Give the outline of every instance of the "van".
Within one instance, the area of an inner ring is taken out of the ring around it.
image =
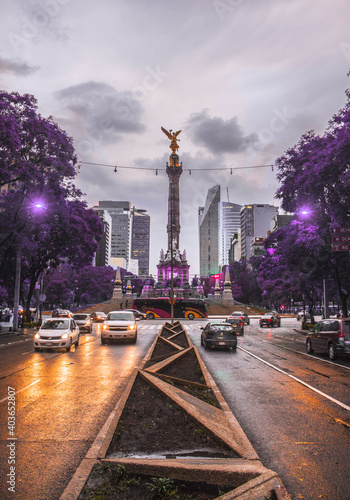
[[[350,318],[345,318],[341,319],[327,319],[317,322],[308,335],[306,339],[306,352],[310,354],[314,352],[328,353],[329,359],[334,360],[340,354],[350,355]]]

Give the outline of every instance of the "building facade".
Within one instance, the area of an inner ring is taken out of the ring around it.
[[[130,256],[132,261],[138,260],[138,276],[142,278],[149,276],[149,261],[150,239],[150,217],[146,212],[146,210],[137,209],[133,206],[131,213],[131,241],[130,245],[131,251]],[[129,270],[133,272],[131,268]]]
[[[95,255],[95,266],[107,266],[111,264],[111,247],[112,225],[112,219],[110,215],[107,211],[108,210],[100,209],[97,207],[93,207],[93,209],[100,219],[103,224],[103,235],[97,251]]]
[[[110,214],[112,221],[111,246],[111,258],[124,258],[128,265],[129,259],[129,251],[130,229],[131,206],[130,202],[124,201],[99,201],[99,208],[105,210]]]
[[[261,237],[265,238],[267,234],[271,229],[271,220],[278,215],[278,207],[266,204],[253,204],[249,205],[245,205],[241,210],[241,254],[242,258],[250,259],[251,255],[251,246],[254,237]]]
[[[198,213],[199,236],[200,270],[200,276],[206,276],[220,272],[219,263],[219,213],[220,191],[220,185],[215,185],[208,191],[204,208],[199,206]]]
[[[219,201],[218,208],[218,220],[219,228],[218,226],[219,248],[219,266],[221,269],[225,266],[229,264],[229,254],[231,241],[234,234],[237,234],[240,229],[240,212],[243,206],[229,202]]]

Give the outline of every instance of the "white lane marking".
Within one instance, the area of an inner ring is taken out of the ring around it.
[[[34,382],[27,386],[15,392],[16,395],[21,392],[27,389],[40,381],[40,379],[35,381]],[[3,398],[5,399],[0,400],[0,403],[5,401],[9,398],[7,397]]]
[[[320,395],[336,404],[345,409],[349,411],[350,411],[350,407],[317,389],[294,376],[289,374],[281,369],[271,364],[259,357],[253,354],[245,349],[241,347],[237,348],[240,349],[255,358],[279,372],[291,378],[301,384]]]
[[[290,348],[264,340],[263,341],[263,342],[276,346],[289,351],[294,352],[313,359],[316,360],[326,363],[349,370],[350,370],[350,367],[343,365],[338,364],[326,359],[318,358],[312,355],[299,351],[294,350]]]

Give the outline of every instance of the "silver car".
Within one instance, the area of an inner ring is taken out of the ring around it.
[[[92,331],[92,321],[90,315],[91,314],[83,313],[77,313],[73,315],[73,318],[79,327],[80,332],[85,331],[89,333],[93,332]]]
[[[101,333],[101,343],[105,344],[110,340],[129,340],[133,343],[136,343],[137,337],[137,324],[136,322],[140,320],[135,317],[133,312],[117,311],[110,311],[102,326]]]
[[[39,351],[42,349],[65,348],[68,353],[72,345],[79,346],[79,328],[73,318],[59,317],[57,318],[51,318],[46,320],[38,331],[34,336],[34,350]]]

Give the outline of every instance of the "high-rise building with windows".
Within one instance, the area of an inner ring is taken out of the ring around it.
[[[127,201],[99,201],[99,208],[105,210],[110,214],[112,221],[111,246],[111,258],[123,258],[128,265],[129,259],[130,224],[131,210],[131,204]]]
[[[241,210],[241,256],[247,259],[251,258],[251,246],[255,237],[261,237],[265,238],[268,232],[271,228],[271,220],[277,216],[278,208],[272,205],[264,204],[252,204],[250,205],[245,205]]]
[[[240,211],[243,206],[229,202],[219,201],[218,208],[218,220],[219,228],[218,226],[219,248],[219,264],[220,268],[229,264],[229,254],[230,246],[233,235],[238,233],[240,230]]]
[[[97,251],[95,255],[95,266],[106,266],[110,265],[111,253],[111,243],[112,223],[112,219],[110,215],[107,210],[101,209],[98,207],[93,207],[93,209],[99,217],[103,225],[103,233],[102,238]]]
[[[138,273],[139,277],[144,278],[149,275],[149,260],[150,238],[150,217],[146,212],[146,210],[136,209],[134,206],[131,211],[131,251],[130,255],[131,259],[138,261]]]
[[[98,207],[94,207],[95,212],[107,212],[111,219],[111,230],[110,257],[112,265],[120,265],[134,272],[135,264],[138,269],[137,274],[142,277],[147,277],[149,273],[150,224],[150,217],[144,209],[131,208],[131,203],[127,201],[116,201],[108,200],[106,201],[99,201]]]
[[[219,272],[219,218],[220,185],[215,185],[208,191],[204,208],[199,206],[198,213],[199,235],[200,267],[200,276],[206,276],[210,274],[215,274]]]

